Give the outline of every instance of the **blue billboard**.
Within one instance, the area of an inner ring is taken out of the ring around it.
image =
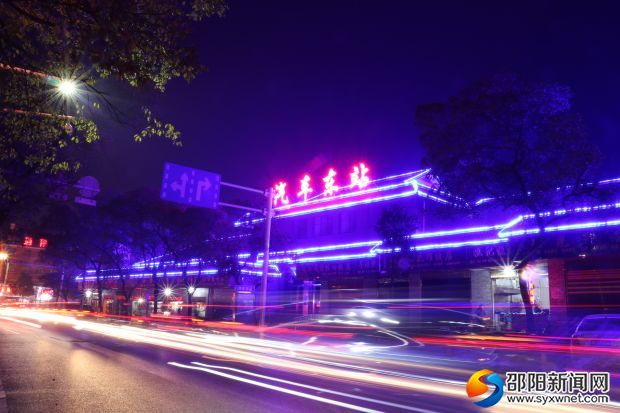
[[[219,200],[220,186],[220,175],[214,173],[188,167],[172,163],[166,162],[164,166],[160,199],[190,206],[212,208],[217,208]]]

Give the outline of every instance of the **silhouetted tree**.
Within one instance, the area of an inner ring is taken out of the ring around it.
[[[48,212],[48,216],[42,229],[50,241],[47,253],[53,255],[56,260],[65,260],[83,271],[84,276],[87,270],[93,270],[98,297],[98,310],[103,312],[103,291],[105,284],[106,274],[105,270],[115,268],[115,263],[123,253],[119,239],[119,235],[110,216],[101,207],[88,207],[72,204],[58,204],[51,207]]]
[[[79,165],[77,146],[91,143],[100,139],[95,119],[101,119],[101,108],[108,109],[114,120],[127,125],[126,111],[112,104],[104,88],[115,82],[137,89],[163,92],[169,81],[180,78],[190,81],[206,68],[199,63],[196,49],[187,39],[197,23],[211,16],[222,16],[227,8],[224,0],[127,0],[116,2],[97,0],[88,2],[26,1],[0,1],[0,108],[0,223],[14,202],[21,198],[24,186],[38,176],[56,175],[61,172],[73,172]],[[180,134],[173,125],[160,120],[147,108],[142,109],[145,121],[134,135],[136,141],[152,138],[165,138],[180,146]],[[80,98],[66,99],[58,90],[59,78],[73,80]]]
[[[413,255],[411,248],[413,246],[412,237],[417,228],[416,218],[407,211],[402,205],[396,204],[383,209],[379,218],[375,226],[375,230],[379,235],[383,243],[382,248],[392,249],[392,253],[388,256],[389,273],[392,278],[400,271],[399,263],[405,260],[410,260]]]
[[[182,271],[181,279],[190,302],[193,295],[188,292],[188,287],[198,285],[201,274],[187,274],[192,259],[196,258],[205,261],[214,260],[220,248],[218,226],[222,216],[220,211],[202,208],[189,208],[160,200],[157,194],[148,190],[141,189],[123,195],[110,202],[107,209],[117,223],[117,232],[122,234],[119,240],[127,247],[133,263],[142,261],[146,271],[150,271],[155,303],[154,312],[158,311],[157,299],[160,293],[160,278],[158,274],[163,273],[164,283],[167,278],[167,267],[164,262],[171,261],[176,262],[175,271]],[[129,263],[126,263],[119,279],[122,288],[129,301],[130,293],[125,280]],[[133,279],[131,284],[135,285]]]
[[[593,194],[595,188],[592,184],[599,154],[589,141],[580,116],[571,107],[572,92],[568,87],[556,84],[527,82],[513,75],[492,77],[474,84],[442,103],[433,103],[417,107],[416,122],[421,131],[420,141],[426,153],[424,160],[438,178],[443,188],[463,198],[472,210],[483,208],[477,201],[483,198],[491,198],[494,205],[533,214],[539,231],[533,246],[516,260],[518,270],[522,271],[529,262],[536,258],[545,239],[545,228],[551,218],[540,214],[552,207]],[[522,296],[528,320],[528,330],[532,328],[532,312],[527,283],[524,277],[519,277]]]
[[[33,295],[34,291],[33,281],[31,276],[26,273],[21,273],[18,277],[15,283],[15,293],[23,297],[25,296],[29,296]]]

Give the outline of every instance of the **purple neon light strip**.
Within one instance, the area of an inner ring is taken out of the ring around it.
[[[418,192],[416,191],[407,191],[402,193],[383,196],[384,197],[378,197],[366,199],[333,205],[329,205],[323,207],[306,210],[291,212],[284,214],[278,215],[278,218],[292,217],[305,215],[315,213],[343,208],[352,207],[352,206],[369,204],[388,200],[402,198],[414,195]]]
[[[596,205],[591,207],[578,207],[570,209],[563,209],[552,211],[545,212],[538,214],[541,217],[560,216],[565,215],[571,213],[580,213],[613,209],[620,209],[620,202],[616,202],[614,203]],[[535,216],[535,214],[528,214],[523,216],[525,220],[526,219],[533,219]]]
[[[492,245],[509,241],[508,237],[513,236],[526,235],[538,230],[528,230],[529,232],[523,230],[518,231],[507,232],[500,238],[496,238],[458,242],[439,243],[420,245],[411,248],[414,250],[421,251],[450,248],[458,248],[466,246],[471,246]],[[377,249],[375,245],[369,253],[348,254],[340,255],[312,257],[293,259],[293,261],[300,263],[309,262],[363,258],[374,256],[378,253],[390,252],[386,250]],[[620,225],[620,220],[611,220],[613,221],[594,222],[579,224],[574,224],[548,227],[546,231],[550,232],[596,228]],[[504,225],[505,230],[518,223],[524,218],[520,216]],[[328,246],[323,247],[322,251],[341,249],[336,246]],[[341,244],[340,247],[346,247],[348,244]],[[487,227],[477,227],[485,229]]]
[[[430,171],[426,170],[418,171],[398,176],[404,176],[412,174],[418,174],[409,178],[403,182],[348,193],[326,198],[323,197],[305,202],[299,202],[274,208],[277,211],[288,211],[294,208],[311,206],[359,196],[364,195],[381,192],[402,187],[409,187],[415,182],[415,190],[393,195],[388,195],[355,201],[329,205],[322,207],[307,209],[300,211],[279,214],[276,218],[281,218],[298,216],[349,207],[377,202],[410,196],[418,194],[423,197],[431,199],[444,204],[454,204],[449,201],[431,194],[417,190],[418,185],[433,190],[427,185],[415,181],[416,178]],[[250,223],[262,222],[262,218],[249,220]],[[233,224],[238,227],[245,222],[238,221]],[[389,177],[373,181],[371,182],[377,182],[383,180],[392,179]]]
[[[298,263],[307,263],[327,261],[336,261],[354,259],[359,259],[376,257],[380,253],[388,253],[392,251],[388,249],[382,250],[377,248],[374,252],[354,254],[333,255],[313,257],[301,258],[293,260]],[[491,239],[487,240],[480,240],[459,242],[438,244],[431,244],[414,247],[412,247],[412,250],[424,251],[426,250],[446,248],[457,248],[469,246],[492,245],[509,241],[506,239]]]
[[[446,236],[453,235],[466,234],[482,232],[486,232],[495,230],[499,230],[505,227],[505,223],[501,225],[487,226],[483,226],[450,230],[432,232],[413,234],[410,236],[414,239],[420,239]]]
[[[273,254],[281,255],[282,254],[290,254],[297,255],[307,253],[327,251],[332,250],[353,248],[362,247],[373,247],[382,243],[381,241],[376,240],[374,241],[368,241],[356,242],[323,246],[313,247],[301,248],[280,252],[274,252]],[[259,253],[256,257],[261,257],[265,254]]]
[[[502,228],[498,235],[501,238],[494,238],[483,240],[427,244],[414,247],[415,250],[422,251],[435,249],[456,248],[467,246],[490,245],[505,242],[507,237],[514,236],[525,235],[537,232],[537,230],[521,230],[509,232],[503,232],[522,221],[524,217],[520,215],[506,224],[491,226],[484,226],[417,234],[413,236],[416,239],[421,239],[454,235],[478,233],[479,232],[486,232]],[[368,246],[372,247],[370,253],[337,255],[332,257],[336,260],[346,259],[346,257],[353,258],[361,258],[375,255],[375,253],[381,253],[387,250],[376,250],[377,246],[381,245],[381,241],[375,240],[373,241],[367,241],[332,245],[294,249],[286,251],[274,252],[275,256],[286,254],[297,255],[301,255],[309,253],[340,250]],[[556,227],[548,227],[547,232],[599,227],[604,226],[609,226],[616,221],[611,221],[612,223],[592,223],[587,225],[581,224],[568,225]],[[270,258],[270,262],[311,262],[317,260],[323,261],[328,260],[321,257],[313,257],[294,259],[287,257],[282,259],[274,258]],[[263,262],[258,260],[257,263]]]
[[[137,273],[135,274],[129,274],[128,277],[131,278],[148,278],[152,277],[152,273]],[[257,271],[245,269],[241,269],[241,273],[259,276],[262,276],[262,271]],[[74,278],[78,281],[84,280],[85,281],[92,281],[96,280],[97,276],[78,276]],[[218,271],[214,269],[200,271],[201,275],[214,275],[218,274]],[[172,271],[165,274],[168,277],[174,278],[182,275],[182,272],[176,271]],[[104,277],[107,279],[120,279],[120,275],[109,275]],[[279,272],[270,272],[269,275],[271,277],[281,277],[281,273]],[[197,275],[200,272],[196,270],[194,271],[188,271],[187,274],[190,275]],[[164,272],[158,272],[156,277],[164,277]]]
[[[315,257],[301,258],[294,260],[298,263],[304,263],[326,261],[336,261],[354,259],[369,258],[377,255],[373,253],[361,253],[359,254],[353,254],[335,255],[319,257]]]
[[[435,249],[456,248],[467,246],[474,246],[489,245],[501,243],[507,241],[506,239],[498,238],[497,239],[477,240],[459,242],[445,243],[429,244],[417,246],[412,247],[412,250],[421,251],[431,250]]]
[[[280,214],[275,217],[278,218],[283,218],[299,216],[344,208],[352,207],[359,205],[363,205],[395,199],[403,198],[415,195],[428,198],[444,204],[455,205],[451,202],[419,190],[417,189],[412,190],[396,194],[382,196],[341,203],[338,204],[292,212]],[[252,223],[261,221],[262,219],[252,220]]]
[[[525,216],[521,215],[503,225],[474,227],[418,234],[413,234],[413,238],[418,239],[482,232],[499,229],[498,237],[485,240],[429,244],[413,247],[417,251],[447,248],[456,248],[464,246],[489,245],[507,241],[507,238],[538,233],[538,228],[530,229],[506,231],[527,218],[533,218],[532,214]],[[274,258],[269,261],[276,262],[310,262],[362,258],[374,256],[378,253],[387,252],[376,248],[381,245],[381,241],[363,241],[351,243],[314,247],[309,247],[286,251],[274,252],[274,256],[287,254],[300,255],[307,253],[329,251],[368,246],[372,247],[369,253],[347,254],[330,256],[299,258],[295,260],[287,257],[282,259]],[[607,221],[595,221],[577,224],[570,224],[555,226],[550,226],[545,229],[546,232],[553,232],[597,228],[620,225],[620,220],[611,220]],[[606,204],[591,207],[580,207],[567,210],[558,210],[546,213],[546,216],[555,215],[564,215],[568,213],[594,211],[620,208],[620,203]],[[195,265],[201,261],[194,259],[189,262]],[[87,273],[93,273],[95,270],[88,270]],[[96,277],[87,277],[87,279],[96,279]],[[76,279],[82,279],[79,275]],[[239,254],[245,256],[250,254]],[[152,274],[144,273],[150,276]]]
[[[620,225],[620,220],[611,220],[607,221],[596,221],[588,222],[577,224],[569,224],[554,226],[550,226],[545,228],[545,232],[555,232],[575,230],[589,229],[613,226],[617,226]],[[527,235],[536,234],[540,232],[540,229],[536,228],[531,228],[533,229],[528,229],[509,231],[502,234],[505,237],[509,237]]]

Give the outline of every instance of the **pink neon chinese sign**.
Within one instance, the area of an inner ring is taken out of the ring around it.
[[[288,185],[284,182],[280,182],[275,185],[274,190],[275,188],[273,202],[274,206],[277,206],[279,202],[283,205],[289,204],[289,199],[287,194],[286,193],[286,185]]]
[[[337,175],[336,171],[332,168],[330,168],[327,175],[323,179],[324,183],[324,190],[323,192],[325,196],[330,196],[334,195],[334,193],[338,191],[338,187],[335,183],[335,176]]]
[[[361,164],[353,166],[353,171],[350,175],[351,179],[351,187],[357,186],[360,190],[364,188],[369,184],[369,178],[367,175],[370,169],[366,167],[364,163],[359,163]]]
[[[370,184],[369,169],[365,163],[358,163],[352,166],[352,172],[349,173],[350,179],[350,185],[343,188],[357,189],[361,190]],[[337,182],[336,178],[338,174],[335,168],[329,168],[326,174],[322,179],[323,183],[323,187],[322,196],[329,197],[333,196],[341,189]],[[274,206],[282,206],[291,203],[287,192],[287,182],[280,181],[274,185]],[[304,174],[302,179],[299,180],[299,190],[296,194],[297,198],[300,202],[307,202],[309,198],[314,191],[310,183],[312,179],[309,174]]]
[[[306,202],[309,194],[313,192],[313,190],[310,186],[310,180],[311,180],[310,176],[306,174],[302,180],[300,180],[300,191],[297,193],[298,197],[303,198],[303,201]]]

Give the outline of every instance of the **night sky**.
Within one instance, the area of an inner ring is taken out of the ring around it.
[[[282,178],[294,184],[306,172],[312,173],[315,183],[330,165],[344,175],[355,161],[367,161],[374,177],[417,169],[422,155],[413,121],[416,105],[445,99],[467,84],[485,76],[506,72],[518,73],[531,80],[556,81],[573,87],[576,107],[584,116],[593,138],[606,157],[601,173],[605,176],[620,176],[618,133],[620,122],[620,29],[617,2],[521,1],[271,1],[231,0],[227,17],[207,20],[195,33],[194,40],[209,71],[190,84],[177,80],[155,101],[155,109],[164,120],[171,121],[183,132],[183,148],[176,148],[167,142],[132,143],[130,128],[103,126],[104,139],[84,172],[99,177],[105,195],[140,187],[159,188],[163,162],[169,161],[221,173],[225,181],[262,187]]]

